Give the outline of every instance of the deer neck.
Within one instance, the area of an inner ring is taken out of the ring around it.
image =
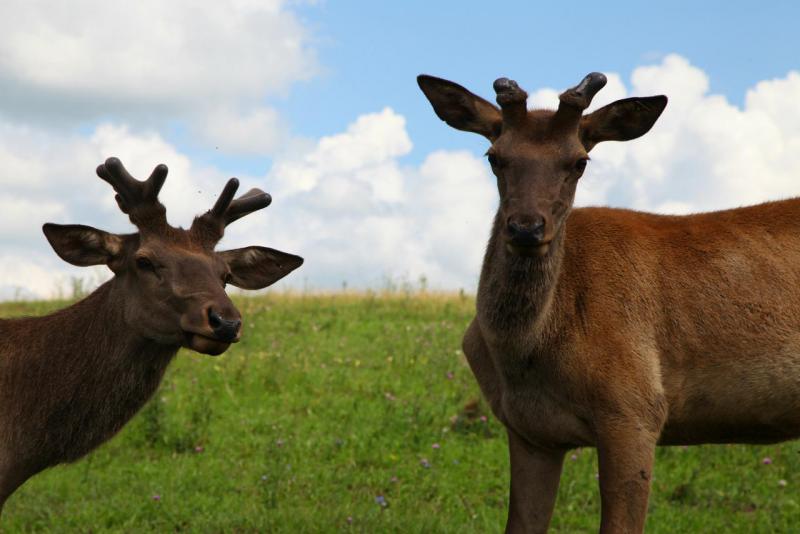
[[[502,235],[503,225],[498,211],[484,259],[477,296],[478,321],[483,332],[492,344],[511,345],[526,353],[535,347],[550,330],[554,313],[553,303],[560,277],[564,254],[565,224],[560,228],[551,243],[548,253],[543,257],[529,258],[512,254],[506,250],[505,240]]]
[[[111,437],[125,425],[155,392],[166,369],[179,347],[159,344],[131,331],[124,323],[123,301],[118,297],[113,279],[78,303],[47,316],[9,321],[0,325],[0,358],[0,393],[0,430],[6,430],[7,442],[1,443],[34,462],[33,471],[58,463],[77,459]]]

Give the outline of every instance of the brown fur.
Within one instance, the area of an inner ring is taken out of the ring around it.
[[[608,108],[583,117],[576,129],[553,136],[551,125],[559,115],[548,111],[526,112],[527,127],[506,129],[488,139],[508,163],[496,169],[501,201],[481,271],[476,316],[464,337],[463,349],[485,397],[508,431],[511,460],[511,490],[507,532],[546,532],[552,512],[564,453],[574,447],[593,446],[598,448],[602,507],[601,532],[643,532],[656,444],[757,443],[780,441],[800,436],[800,198],[725,211],[685,216],[666,216],[609,208],[571,209],[576,179],[569,171],[557,171],[566,152],[580,158],[580,146],[587,151],[599,140],[632,138],[645,133],[661,111],[650,108],[637,117],[625,117],[626,126],[607,122]],[[515,249],[507,232],[507,219],[541,212],[546,222],[539,250]],[[437,91],[438,80],[425,76],[419,82],[426,94]],[[449,113],[448,104],[431,99],[440,117]],[[483,108],[483,120],[503,122]],[[467,130],[496,131],[485,125]]]
[[[60,257],[76,265],[106,264],[116,275],[81,302],[44,317],[0,320],[0,512],[6,499],[31,476],[58,463],[75,461],[116,434],[154,394],[170,361],[181,346],[212,355],[220,354],[240,338],[240,315],[224,291],[226,281],[248,289],[264,288],[301,265],[303,258],[258,246],[219,252],[213,250],[227,223],[269,204],[269,196],[256,189],[233,201],[238,182],[231,179],[213,210],[198,218],[190,231],[168,226],[164,209],[156,198],[168,170],[160,165],[146,183],[133,179],[114,157],[99,168],[97,173],[116,188],[120,207],[141,230],[135,235],[114,235],[87,226],[46,224],[43,231]]]

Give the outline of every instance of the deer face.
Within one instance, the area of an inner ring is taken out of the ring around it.
[[[589,161],[588,152],[599,142],[609,140],[629,140],[640,136],[650,130],[668,102],[665,96],[624,99],[608,105],[588,115],[582,115],[594,96],[607,82],[603,74],[591,73],[577,86],[561,94],[558,111],[526,109],[527,94],[514,81],[503,78],[494,81],[498,107],[452,82],[425,75],[418,76],[418,84],[431,103],[437,116],[454,128],[481,134],[492,143],[486,155],[497,180],[500,201],[498,219],[508,254],[530,257],[546,256],[554,239],[558,236],[573,203],[577,184]]]
[[[117,159],[111,158],[98,168],[98,174],[114,186],[120,207],[140,229],[137,234],[117,235],[86,226],[45,224],[43,230],[54,249],[66,262],[81,266],[105,264],[114,272],[113,297],[122,301],[126,326],[141,336],[163,344],[180,345],[202,353],[216,355],[225,351],[231,343],[238,341],[241,334],[241,315],[224,291],[227,284],[248,289],[259,289],[270,285],[301,265],[302,258],[272,249],[255,246],[225,251],[213,250],[227,224],[270,203],[269,195],[255,189],[233,201],[238,182],[234,178],[229,182],[213,209],[196,219],[189,230],[171,227],[166,223],[165,210],[156,197],[166,175],[166,167],[158,166],[148,181],[140,182],[129,176]]]

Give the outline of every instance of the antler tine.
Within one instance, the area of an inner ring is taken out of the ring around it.
[[[526,116],[527,110],[527,101],[528,95],[515,81],[504,77],[495,80],[493,87],[497,95],[496,100],[502,111],[504,122],[509,123],[520,121]]]
[[[239,186],[239,182],[237,178],[233,177],[227,182],[222,192],[210,212],[214,218],[222,218],[228,209]]]
[[[213,245],[223,237],[225,227],[234,221],[248,214],[268,206],[271,202],[271,196],[259,189],[254,188],[234,200],[233,198],[239,186],[239,180],[232,177],[226,184],[222,192],[211,210],[196,218],[191,227],[191,231],[208,244]]]
[[[130,174],[119,159],[115,157],[110,157],[96,169],[97,175],[112,186],[116,192],[115,198],[122,212],[129,215],[131,221],[138,226],[146,221],[151,224],[158,225],[166,222],[165,209],[158,200],[158,195],[165,182],[168,172],[167,165],[161,164],[156,166],[146,181],[137,180]]]
[[[225,214],[225,222],[226,226],[231,223],[240,218],[251,213],[267,207],[271,204],[272,199],[269,194],[257,188],[253,188],[232,202]]]
[[[557,117],[571,125],[577,125],[584,110],[589,107],[594,96],[600,90],[606,85],[607,79],[604,74],[597,72],[592,72],[585,76],[581,82],[576,86],[565,91],[559,96],[559,106],[557,112]]]

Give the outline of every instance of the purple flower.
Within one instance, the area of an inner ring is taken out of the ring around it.
[[[156,494],[152,496],[152,500],[155,501],[159,501],[161,500],[161,496],[158,494]]]
[[[438,443],[433,443],[432,446],[433,449],[438,449],[440,448],[440,444]]]
[[[379,495],[375,497],[375,502],[383,508],[384,508],[388,507],[388,503],[383,495]]]
[[[480,421],[486,423],[488,420],[486,416],[485,415],[481,415],[483,416],[480,416]]]
[[[446,375],[446,376],[448,380],[452,380],[454,377],[454,373],[450,371],[448,371]]]
[[[348,524],[352,524],[353,522],[353,518],[352,516],[348,516],[346,520]]]
[[[431,466],[430,462],[425,458],[422,458],[420,461],[420,465],[424,468],[430,468]]]
[[[772,459],[770,457],[766,457],[762,459],[762,464],[767,465],[773,464],[771,463],[773,462]]]
[[[571,454],[570,458],[572,461],[576,461],[578,457],[577,454],[573,454],[575,453]]]
[[[204,452],[204,447],[199,445],[194,448],[194,452],[199,454],[200,453]]]

